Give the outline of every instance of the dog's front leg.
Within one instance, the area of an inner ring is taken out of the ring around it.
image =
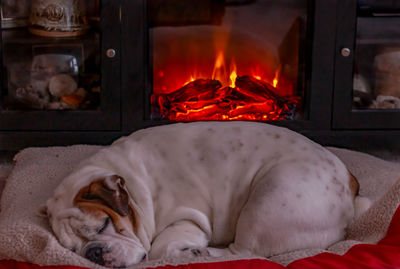
[[[152,244],[149,255],[150,259],[157,259],[172,256],[177,257],[181,256],[186,257],[193,257],[210,255],[209,254],[206,247],[207,247],[209,241],[205,232],[200,229],[197,225],[190,221],[183,220],[170,225],[157,235]]]

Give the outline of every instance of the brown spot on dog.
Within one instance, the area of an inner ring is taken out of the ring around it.
[[[160,150],[160,153],[163,158],[166,158],[168,154],[167,153],[166,151],[162,150]]]
[[[296,198],[300,199],[302,196],[301,194],[297,193],[296,196]]]
[[[326,159],[326,161],[328,164],[329,165],[333,167],[335,167],[335,163],[330,159]]]
[[[275,134],[274,138],[275,136],[275,139],[278,139],[282,136],[279,134]]]
[[[337,185],[343,185],[341,183],[336,176],[333,176],[332,179],[333,183]]]
[[[255,147],[254,145],[254,150],[258,150],[259,148],[259,146],[257,144]]]
[[[341,191],[336,191],[336,195],[340,198],[343,198],[343,194],[344,195]]]
[[[106,214],[110,217],[116,230],[120,231],[128,222],[136,234],[138,230],[138,222],[139,220],[136,212],[130,202],[128,194],[125,189],[125,180],[115,175],[107,179],[115,186],[110,187],[106,181],[106,178],[98,179],[93,181],[87,186],[82,188],[75,197],[73,202],[75,206],[97,218],[103,218]]]
[[[222,160],[227,160],[228,158],[228,154],[222,151],[220,154]]]
[[[354,197],[358,195],[359,191],[359,183],[355,176],[350,172],[349,173],[349,184],[350,190],[352,193]]]
[[[310,174],[310,168],[306,166],[303,167],[304,172],[308,174],[309,172]]]

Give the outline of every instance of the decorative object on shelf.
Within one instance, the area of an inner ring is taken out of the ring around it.
[[[392,96],[378,95],[369,108],[372,109],[400,109],[400,98]]]
[[[372,95],[371,89],[370,85],[365,77],[359,74],[355,74],[354,76],[353,83],[353,104],[357,109],[367,108],[371,105],[373,96]]]
[[[30,25],[29,29],[31,33],[42,36],[51,37],[67,37],[78,36],[86,33],[89,27],[86,14],[85,0],[32,0],[32,4],[30,16]]]
[[[380,52],[374,59],[375,79],[375,86],[374,90],[375,96],[382,95],[387,96],[391,96],[395,97],[400,98],[400,47],[387,47]]]
[[[78,88],[77,82],[75,80],[71,75],[61,73],[53,76],[50,78],[48,87],[49,91],[52,96],[60,98],[66,95],[70,95],[74,93]]]
[[[86,59],[93,56],[88,48],[89,55],[85,54],[85,45],[79,41],[74,39],[72,43],[65,43],[55,42],[36,44],[32,45],[28,44],[21,47],[15,46],[15,50],[24,52],[18,56],[17,61],[11,61],[6,70],[8,86],[7,103],[9,108],[21,110],[37,109],[44,110],[76,109],[85,110],[93,110],[99,108],[100,100],[100,76],[97,69],[92,67],[96,64]],[[87,63],[90,68],[85,68]]]
[[[28,19],[30,12],[31,0],[1,0],[1,7],[0,11],[1,15],[1,28],[6,29],[8,28],[23,27],[28,25]]]
[[[78,75],[79,68],[75,56],[59,54],[42,54],[34,57],[32,62],[30,78],[30,84],[25,87],[18,88],[16,91],[16,96],[25,103],[33,108],[44,109],[69,109],[68,104],[62,102],[61,98],[65,95],[72,95],[78,88],[76,80]]]

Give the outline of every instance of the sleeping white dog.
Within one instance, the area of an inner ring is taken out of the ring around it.
[[[118,140],[81,164],[73,173],[66,177],[46,204],[47,213],[52,229],[62,245],[96,263],[110,267],[123,267],[138,263],[145,259],[155,259],[170,256],[196,256],[203,255],[220,256],[228,254],[252,254],[266,257],[303,248],[325,248],[344,237],[346,227],[358,211],[364,210],[368,203],[357,195],[359,184],[338,158],[323,147],[298,134],[287,129],[262,123],[242,122],[197,122],[173,124],[141,130]]]

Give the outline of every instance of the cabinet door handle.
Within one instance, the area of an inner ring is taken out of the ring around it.
[[[341,50],[341,54],[343,57],[347,57],[350,56],[351,52],[351,51],[350,49],[345,47],[346,48],[342,48]]]
[[[107,57],[110,58],[114,58],[116,54],[116,51],[113,49],[107,49],[106,54]]]

